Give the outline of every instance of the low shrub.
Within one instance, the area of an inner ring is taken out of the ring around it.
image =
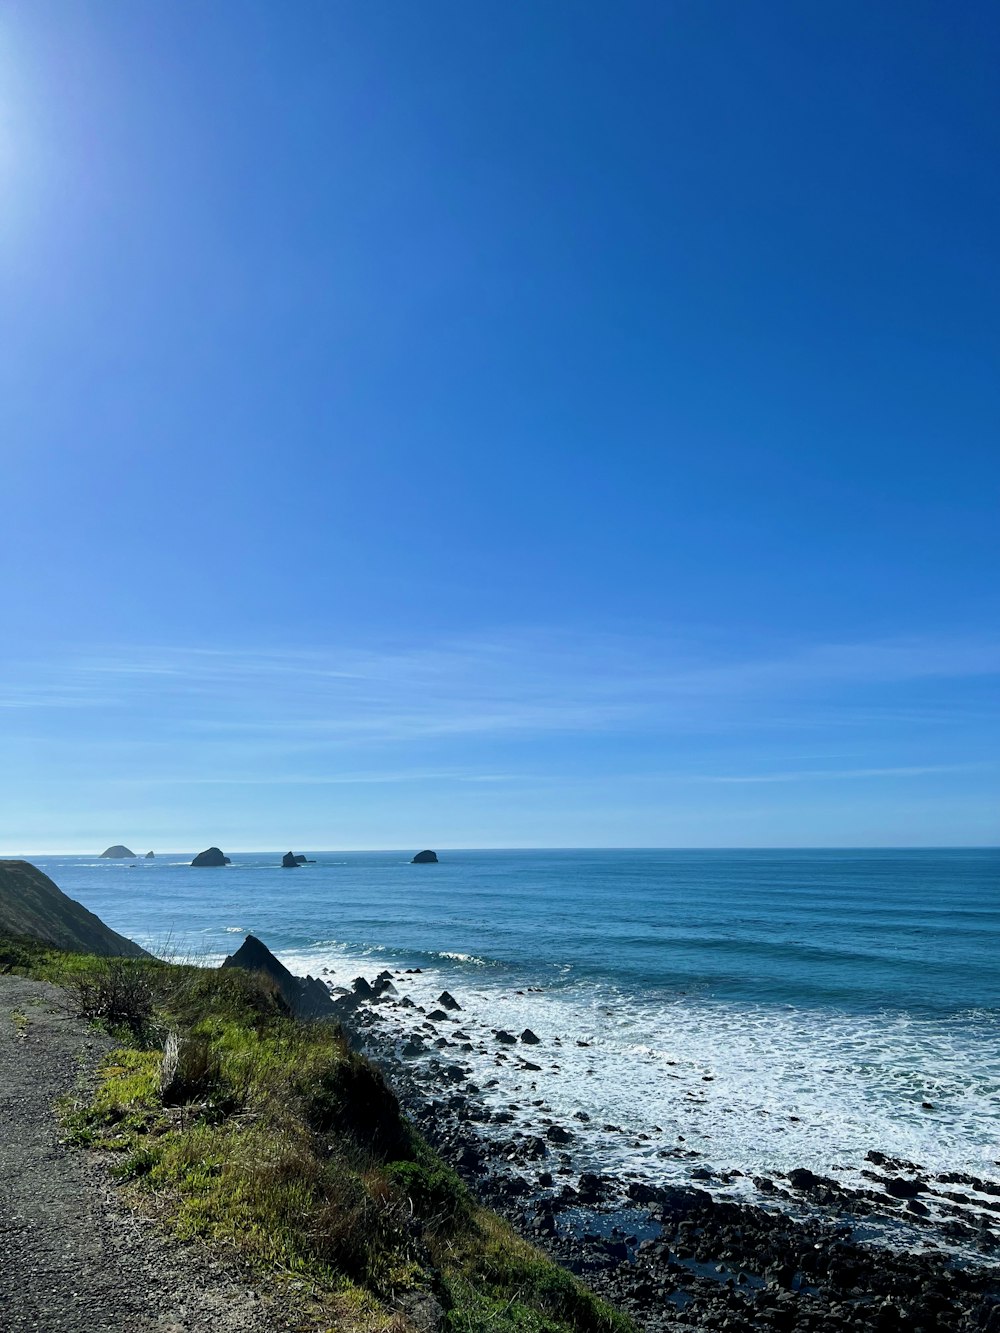
[[[121,958],[98,959],[94,966],[71,977],[65,987],[75,1012],[80,1016],[99,1023],[112,1032],[126,1032],[135,1040],[151,1034],[154,1027],[154,991],[153,978],[149,967],[141,961]]]
[[[388,1179],[398,1192],[412,1204],[413,1210],[421,1216],[430,1229],[437,1232],[445,1231],[470,1217],[472,1202],[468,1191],[454,1171],[435,1158],[426,1164],[416,1161],[397,1161],[389,1163],[385,1170]]]

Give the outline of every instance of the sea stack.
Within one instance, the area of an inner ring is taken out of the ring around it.
[[[145,859],[149,859],[154,858],[154,852],[151,850],[145,854]]]
[[[299,859],[290,851],[282,856],[281,868],[298,868],[300,863]]]
[[[417,864],[438,863],[437,853],[432,850],[424,850],[417,853],[412,859],[411,864]]]
[[[223,968],[237,967],[252,972],[263,973],[273,983],[293,1014],[304,1019],[330,1018],[336,1016],[336,1010],[328,989],[322,981],[311,977],[301,978],[290,973],[256,936],[248,935],[236,953],[226,958],[222,964]]]
[[[231,862],[218,847],[213,846],[201,852],[194,857],[191,863],[192,867],[212,867],[229,865]]]
[[[120,859],[133,858],[136,854],[125,846],[120,844],[116,844],[107,848],[101,855],[102,858],[115,859]]]

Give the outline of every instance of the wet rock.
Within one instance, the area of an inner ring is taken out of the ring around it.
[[[560,1144],[567,1144],[573,1141],[574,1137],[572,1132],[559,1125],[550,1125],[546,1131],[546,1137],[551,1143]]]
[[[886,1192],[895,1198],[906,1199],[913,1199],[925,1189],[923,1182],[894,1177],[887,1180],[884,1185]]]
[[[520,1034],[520,1039],[522,1043],[531,1045],[540,1044],[541,1040],[531,1029],[527,1028]]]
[[[607,1190],[604,1179],[600,1175],[590,1172],[580,1174],[577,1187],[577,1192],[580,1202],[584,1204],[595,1204],[599,1202],[605,1197]]]
[[[445,989],[438,998],[437,1002],[443,1009],[451,1011],[460,1011],[462,1007],[449,992]]]
[[[504,1045],[516,1045],[517,1038],[511,1033],[505,1030],[500,1030],[495,1032],[496,1041]]]
[[[836,1182],[828,1178],[817,1175],[810,1170],[803,1168],[797,1168],[788,1173],[787,1178],[789,1183],[793,1189],[803,1192],[808,1192],[821,1188],[837,1188]]]

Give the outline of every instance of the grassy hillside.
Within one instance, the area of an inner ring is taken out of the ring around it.
[[[0,945],[0,963],[64,984],[80,1011],[115,1031],[122,1045],[104,1060],[97,1089],[66,1111],[76,1141],[114,1152],[118,1177],[167,1216],[178,1232],[233,1245],[276,1281],[297,1281],[316,1328],[403,1333],[439,1329],[452,1333],[629,1333],[633,1326],[483,1208],[408,1124],[377,1068],[351,1050],[336,1024],[295,1021],[274,986],[260,974],[63,954],[22,943]]]
[[[60,890],[51,879],[31,863],[23,860],[0,860],[0,935],[27,937],[66,950],[77,950],[103,956],[149,957],[140,947],[107,927],[99,918]]]

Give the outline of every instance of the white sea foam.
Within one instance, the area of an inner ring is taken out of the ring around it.
[[[472,1039],[472,1053],[445,1048],[446,1057],[463,1059],[490,1104],[520,1103],[526,1121],[539,1113],[529,1104],[544,1097],[546,1114],[569,1125],[578,1110],[591,1117],[574,1152],[577,1164],[681,1180],[695,1167],[754,1176],[804,1167],[858,1185],[869,1148],[917,1162],[930,1171],[958,1170],[997,1180],[1000,1154],[1000,1045],[994,1017],[973,1013],[951,1020],[925,1020],[897,1013],[871,1015],[797,1010],[789,1006],[744,1006],[688,996],[642,1003],[599,985],[580,983],[534,992],[516,990],[493,974],[427,967],[419,974],[396,977],[398,991],[431,1011],[443,987],[455,995],[463,1009],[437,1028],[443,1036],[460,1027]],[[360,973],[372,976],[371,958],[327,944],[282,958],[293,971],[317,974],[326,966],[343,985]],[[402,1038],[425,1019],[419,1011],[386,1004],[376,1007],[388,1035]],[[528,1026],[541,1038],[541,1045],[511,1047],[499,1064],[495,1028],[518,1034]],[[540,1072],[523,1070],[518,1057],[543,1067]],[[603,1131],[606,1122],[623,1131]]]

